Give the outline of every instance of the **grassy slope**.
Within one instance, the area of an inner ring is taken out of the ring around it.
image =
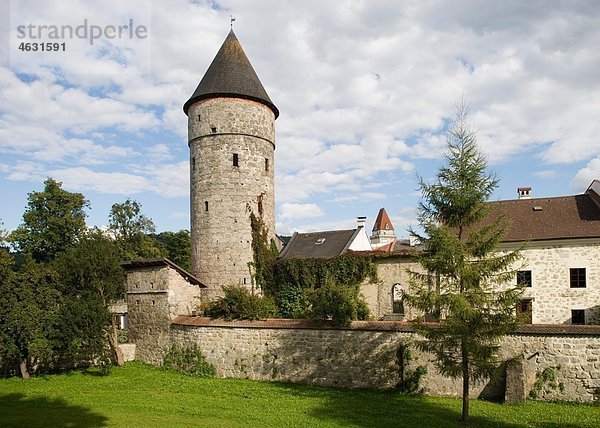
[[[125,426],[130,427],[177,426],[228,427],[243,426],[263,427],[300,426],[353,426],[357,427],[410,426],[428,427],[459,426],[460,401],[455,399],[404,396],[394,392],[376,391],[351,391],[286,384],[227,379],[204,379],[185,376],[136,363],[130,363],[123,367],[114,369],[109,376],[100,376],[95,372],[75,372],[63,375],[40,377],[27,381],[15,378],[0,380],[0,426]],[[471,407],[472,426],[545,427],[600,427],[600,406],[552,404],[534,402],[516,406],[503,405],[474,400]]]

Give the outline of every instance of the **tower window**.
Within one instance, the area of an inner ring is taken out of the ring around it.
[[[199,113],[197,116],[199,123],[201,120],[201,116]]]
[[[217,132],[217,128],[213,126],[212,128],[211,126],[211,131],[212,133],[216,133]]]
[[[570,268],[570,288],[586,288],[586,268]]]
[[[209,207],[209,205],[208,201],[205,201],[204,203],[205,211],[208,211]]]
[[[192,171],[196,171],[196,159],[194,156],[192,159]]]
[[[516,275],[517,279],[517,285],[527,287],[532,287],[532,274],[531,270],[525,270],[523,271],[517,271]]]
[[[265,171],[268,172],[269,170],[269,159],[267,158],[265,158]]]
[[[238,167],[239,165],[239,157],[237,153],[233,153],[233,165],[234,167]]]

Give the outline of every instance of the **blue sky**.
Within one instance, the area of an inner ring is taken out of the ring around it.
[[[486,1],[335,1],[127,1],[80,2],[75,1],[1,1],[3,25],[0,35],[0,217],[9,231],[20,223],[28,192],[40,190],[46,176],[62,181],[66,190],[82,192],[89,200],[88,225],[106,225],[111,204],[131,198],[141,201],[144,213],[153,219],[159,231],[189,228],[187,119],[182,110],[229,31],[230,14],[236,17],[234,29],[269,95],[282,113],[276,123],[276,220],[278,233],[355,227],[357,216],[366,215],[371,226],[380,207],[385,207],[399,236],[406,236],[407,225],[414,224],[419,197],[417,176],[430,180],[442,161],[446,128],[463,96],[470,106],[470,122],[487,157],[501,180],[493,199],[513,199],[519,186],[532,186],[534,198],[580,193],[600,174],[600,54],[600,3],[593,1],[560,2]],[[41,41],[19,37],[19,25],[78,26],[84,22],[104,28],[132,23],[146,28],[146,37],[97,38],[91,45],[89,38],[50,39],[46,28],[44,41],[65,43],[65,52],[22,52],[19,43]]]

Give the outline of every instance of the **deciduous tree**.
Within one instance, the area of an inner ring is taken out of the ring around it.
[[[84,209],[88,206],[88,202],[81,193],[71,193],[61,188],[62,184],[49,177],[44,183],[44,191],[29,193],[27,208],[23,216],[23,223],[11,233],[10,240],[15,243],[20,251],[30,255],[37,261],[49,261],[74,244],[86,227],[85,220],[86,215]]]
[[[155,231],[155,226],[152,220],[144,215],[141,210],[141,204],[134,200],[128,199],[123,203],[116,203],[112,205],[109,217],[109,226],[115,237],[122,251],[122,258],[127,259],[158,257],[162,255],[157,242],[147,235]]]

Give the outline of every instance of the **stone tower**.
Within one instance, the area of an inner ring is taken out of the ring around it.
[[[251,277],[248,265],[252,260],[250,212],[262,217],[271,237],[274,237],[274,160],[275,138],[274,122],[279,113],[264,89],[232,29],[192,96],[184,105],[183,109],[188,117],[188,134],[190,153],[192,274],[209,287],[211,296],[218,295],[222,285],[237,284],[251,286]]]

